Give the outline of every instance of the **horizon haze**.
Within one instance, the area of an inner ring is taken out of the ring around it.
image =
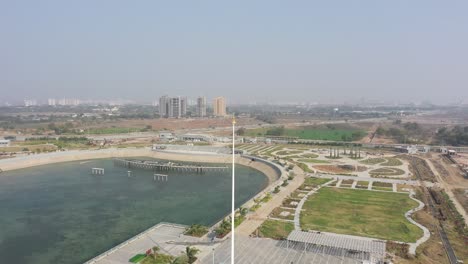
[[[358,102],[363,98],[376,101],[399,102],[467,103],[468,61],[468,18],[466,14],[468,3],[463,1],[442,2],[438,1],[396,1],[388,2],[362,1],[358,4],[344,1],[330,1],[318,3],[298,1],[293,4],[279,1],[236,2],[200,1],[195,2],[115,1],[87,1],[74,2],[52,1],[5,1],[0,10],[0,72],[1,103],[31,99],[46,100],[50,98],[109,99],[119,98],[137,101],[152,101],[165,94],[195,97],[201,95],[209,97],[226,96],[229,103],[278,103],[295,102],[328,103]]]

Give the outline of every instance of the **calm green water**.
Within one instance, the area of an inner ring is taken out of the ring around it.
[[[164,172],[169,175],[169,182],[153,182],[152,171],[134,170],[134,177],[127,177],[127,168],[115,167],[111,159],[55,164],[1,173],[0,178],[0,263],[31,264],[47,264],[51,263],[72,264],[81,263],[126,240],[144,230],[162,221],[184,224],[200,223],[206,225],[212,225],[230,212],[230,194],[231,184],[230,171],[199,174],[184,172]],[[243,166],[236,166],[237,205],[248,200],[267,185],[267,178],[259,171]],[[89,174],[92,167],[101,167],[106,169],[105,176],[94,176]]]

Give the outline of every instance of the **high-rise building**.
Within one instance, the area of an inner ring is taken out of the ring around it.
[[[58,105],[67,106],[76,106],[80,104],[80,100],[79,99],[69,98],[63,98],[58,100]]]
[[[180,116],[178,117],[185,117],[187,114],[187,98],[185,97],[179,97],[180,103]]]
[[[216,97],[213,102],[213,111],[214,116],[226,116],[226,101],[224,97]]]
[[[186,116],[187,108],[187,98],[185,97],[174,97],[162,96],[159,100],[159,109],[160,115],[161,117],[172,118],[177,118],[184,117]]]
[[[31,106],[37,106],[37,100],[33,99],[28,99],[24,100],[24,106],[28,107]]]
[[[201,117],[205,117],[206,115],[206,97],[198,97],[197,100],[197,116]]]
[[[48,101],[48,105],[51,106],[55,106],[56,104],[56,100],[53,98],[49,98]]]
[[[160,117],[168,117],[169,115],[169,104],[170,98],[167,96],[161,96],[159,100],[159,111]]]

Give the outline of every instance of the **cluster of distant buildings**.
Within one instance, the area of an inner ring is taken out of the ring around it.
[[[180,118],[187,117],[187,110],[189,103],[187,97],[178,96],[172,97],[166,95],[159,98],[159,101],[153,103],[153,105],[158,107],[160,116],[164,118]],[[226,116],[226,101],[225,97],[215,97],[212,102],[212,115],[210,111],[210,116],[221,117]],[[78,99],[72,98],[64,98],[60,99],[50,98],[46,101],[48,106],[77,106],[86,103]],[[207,106],[208,106],[206,97],[201,96],[196,99],[195,106],[195,112],[191,112],[190,116],[207,117]],[[28,107],[42,105],[46,102],[39,103],[36,99],[24,99],[24,106]],[[191,101],[191,106],[193,106],[193,101]]]
[[[159,113],[161,117],[166,118],[182,118],[187,116],[187,106],[188,102],[187,97],[179,97],[181,96],[174,97],[170,97],[166,95],[159,98]],[[220,116],[218,117],[226,116],[226,99],[223,97],[217,97],[213,99],[213,116]],[[207,117],[207,102],[206,97],[198,97],[196,101],[196,116],[201,117]]]
[[[58,106],[56,105],[63,106],[76,106],[81,104],[81,102],[79,99],[71,98],[64,98],[60,99],[50,98],[47,101],[47,105],[52,106]],[[28,107],[32,106],[36,106],[40,105],[36,99],[25,99],[24,102],[24,106]]]

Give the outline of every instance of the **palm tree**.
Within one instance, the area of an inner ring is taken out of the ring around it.
[[[186,247],[186,254],[188,259],[188,263],[190,264],[194,263],[197,259],[196,255],[197,255],[200,250],[194,247],[188,247],[190,246]]]

